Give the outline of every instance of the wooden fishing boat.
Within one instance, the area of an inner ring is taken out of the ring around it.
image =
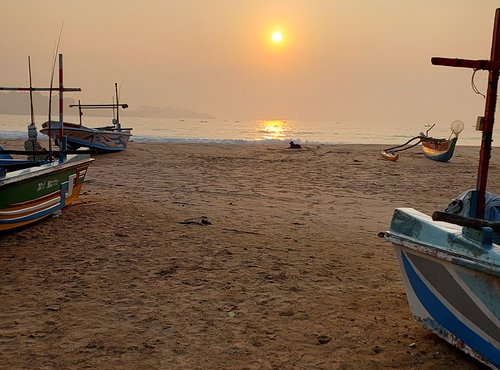
[[[10,158],[4,158],[0,160],[0,232],[12,230],[40,220],[51,215],[72,203],[78,198],[88,168],[93,159],[87,154],[74,154],[66,156],[64,161],[55,160],[49,161],[36,161],[18,160]]]
[[[441,162],[445,162],[449,161],[452,157],[454,153],[455,147],[458,140],[458,135],[449,140],[447,139],[437,139],[426,137],[421,137],[421,147],[423,152],[426,157],[432,160]]]
[[[49,216],[75,201],[78,197],[89,166],[93,160],[88,153],[77,153],[69,154],[66,148],[64,134],[61,129],[59,139],[62,144],[61,151],[55,152],[51,150],[47,151],[25,150],[5,150],[0,147],[0,232],[10,231],[40,220]],[[17,88],[1,87],[0,90],[30,91],[30,96],[32,121],[28,128],[29,138],[24,145],[35,148],[36,137],[37,133],[34,118],[32,101],[31,97],[32,91],[47,91],[58,90],[60,95],[60,120],[63,121],[62,102],[63,91],[80,91],[80,88],[64,88],[62,84],[62,55],[59,55],[59,74],[60,80],[58,88],[32,88],[31,83],[31,67],[30,71],[30,88]],[[11,154],[29,155],[31,159],[14,159]]]
[[[393,244],[404,282],[410,310],[415,320],[424,327],[493,369],[500,369],[500,197],[493,195],[494,202],[490,202],[491,195],[486,189],[500,69],[500,9],[496,9],[491,56],[490,60],[472,60],[441,58],[432,58],[432,64],[439,65],[489,70],[489,79],[482,133],[477,189],[467,192],[443,212],[435,212],[431,217],[410,208],[395,209],[389,230],[379,235]]]
[[[404,144],[385,149],[380,153],[385,160],[396,161],[400,158],[398,152],[410,149],[420,144],[423,152],[426,157],[432,160],[442,162],[447,162],[452,158],[460,132],[462,131],[464,127],[463,122],[457,120],[452,122],[450,127],[451,131],[450,137],[447,139],[438,139],[429,136],[429,132],[436,124],[431,125],[425,134],[421,133],[417,136],[413,137]]]
[[[80,120],[79,124],[64,122],[62,123],[63,129],[67,138],[67,144],[69,149],[75,150],[81,147],[86,147],[101,152],[114,152],[126,150],[131,135],[132,128],[122,128],[119,118],[119,108],[128,109],[128,104],[120,104],[118,100],[118,92],[117,85],[115,82],[116,103],[110,104],[93,104],[83,105],[79,103],[74,105],[70,105],[70,107],[78,107]],[[82,117],[84,109],[113,109],[113,114],[116,108],[116,117],[113,118],[113,125],[109,126],[93,128],[82,125]],[[43,123],[41,133],[47,135],[51,138],[58,144],[57,138],[61,126],[60,122],[48,121]]]
[[[74,123],[64,122],[63,127],[67,140],[67,144],[69,149],[75,150],[81,147],[85,147],[102,152],[111,152],[122,151],[126,149],[130,138],[132,136],[129,130],[117,130],[112,126],[97,128],[92,128],[79,125]],[[40,132],[43,134],[48,135],[58,144],[57,138],[61,123],[52,121],[50,130],[48,122],[43,123]]]

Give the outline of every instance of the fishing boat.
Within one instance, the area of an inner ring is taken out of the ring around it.
[[[431,125],[429,129],[425,133],[421,132],[419,135],[412,138],[403,144],[382,150],[381,154],[384,159],[392,161],[397,161],[399,158],[399,152],[410,149],[420,144],[425,157],[435,161],[446,162],[450,160],[453,156],[459,134],[463,130],[464,126],[463,122],[455,119],[450,126],[451,133],[448,139],[442,138],[434,138],[429,136],[429,132],[436,124]]]
[[[493,40],[490,60],[471,60],[444,58],[432,58],[432,64],[486,70],[490,71],[483,124],[478,176],[475,190],[465,192],[442,211],[435,211],[431,217],[411,208],[399,208],[394,211],[389,231],[378,234],[393,244],[402,275],[411,313],[419,324],[493,369],[500,369],[500,198],[486,191],[500,68],[500,9],[496,9]]]
[[[93,159],[87,154],[68,154],[62,163],[58,160],[46,161],[30,161],[7,158],[0,159],[0,232],[9,231],[40,220],[53,214],[78,199],[88,168]]]
[[[131,132],[132,128],[122,128],[119,118],[119,108],[125,109],[128,108],[128,104],[120,104],[118,100],[118,93],[117,84],[115,84],[116,103],[108,104],[94,104],[82,105],[80,102],[69,107],[78,107],[80,120],[79,124],[64,122],[62,124],[67,140],[68,149],[75,150],[81,147],[86,147],[101,152],[114,152],[126,150],[130,137],[132,136]],[[112,125],[103,127],[92,128],[82,125],[83,109],[113,109],[113,114],[116,108],[116,115],[112,121]],[[61,122],[48,121],[43,123],[41,133],[50,136],[58,145],[57,137],[61,126]]]
[[[31,115],[32,121],[28,128],[28,139],[25,143],[25,148],[31,146],[34,150],[5,150],[0,147],[0,232],[11,231],[17,228],[22,227],[52,215],[73,202],[78,198],[88,167],[93,160],[88,153],[69,153],[66,149],[63,131],[60,131],[59,141],[63,144],[60,151],[37,150],[35,145],[37,133],[34,121],[33,106],[31,97],[32,91],[47,91],[58,90],[60,97],[60,121],[63,117],[62,102],[63,91],[80,91],[80,88],[64,88],[62,84],[62,55],[59,54],[59,75],[60,79],[59,88],[35,88],[31,86],[31,66],[30,70],[30,88],[19,88],[1,87],[0,90],[30,91]],[[14,159],[11,154],[18,155],[29,155],[28,159]]]
[[[432,160],[442,162],[447,162],[452,158],[458,138],[459,134],[463,130],[464,126],[463,122],[457,120],[452,123],[450,128],[451,132],[449,139],[438,139],[430,137],[427,135],[421,137],[421,147],[423,152],[426,157]]]

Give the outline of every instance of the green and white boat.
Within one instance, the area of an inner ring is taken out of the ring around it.
[[[4,158],[0,157],[0,232],[12,230],[40,220],[51,215],[78,199],[88,167],[93,160],[88,154],[79,154],[67,155],[64,161],[55,160],[49,161],[30,161],[5,158],[10,155],[3,154]]]
[[[47,151],[36,150],[37,134],[34,118],[32,99],[31,104],[31,123],[28,127],[29,137],[24,146],[33,149],[20,151],[0,149],[0,232],[9,231],[33,223],[49,216],[75,201],[79,196],[88,167],[93,160],[89,154],[76,152],[69,154],[64,144],[59,152]],[[59,88],[35,88],[31,86],[31,67],[30,71],[30,87],[26,88],[6,87],[1,87],[0,90],[29,91],[31,96],[32,91],[59,91],[60,107],[59,117],[61,122],[63,118],[62,109],[62,99],[63,91],[80,91],[80,88],[64,88],[62,84],[62,55],[59,54]],[[27,155],[28,159],[14,159],[11,154]],[[62,144],[67,142],[61,129],[59,139]]]

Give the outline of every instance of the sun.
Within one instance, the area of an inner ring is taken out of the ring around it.
[[[272,34],[271,38],[273,42],[278,43],[282,42],[283,38],[282,32],[276,31]]]

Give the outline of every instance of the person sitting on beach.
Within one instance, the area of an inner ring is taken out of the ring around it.
[[[292,141],[290,141],[289,145],[290,143],[289,149],[300,149],[301,147],[301,145],[300,144],[296,144]]]
[[[26,152],[45,152],[47,151],[40,143],[37,138],[37,130],[35,124],[29,124],[28,127],[28,139],[24,143],[24,148]],[[27,160],[42,160],[46,159],[46,155],[37,155],[29,154]]]

